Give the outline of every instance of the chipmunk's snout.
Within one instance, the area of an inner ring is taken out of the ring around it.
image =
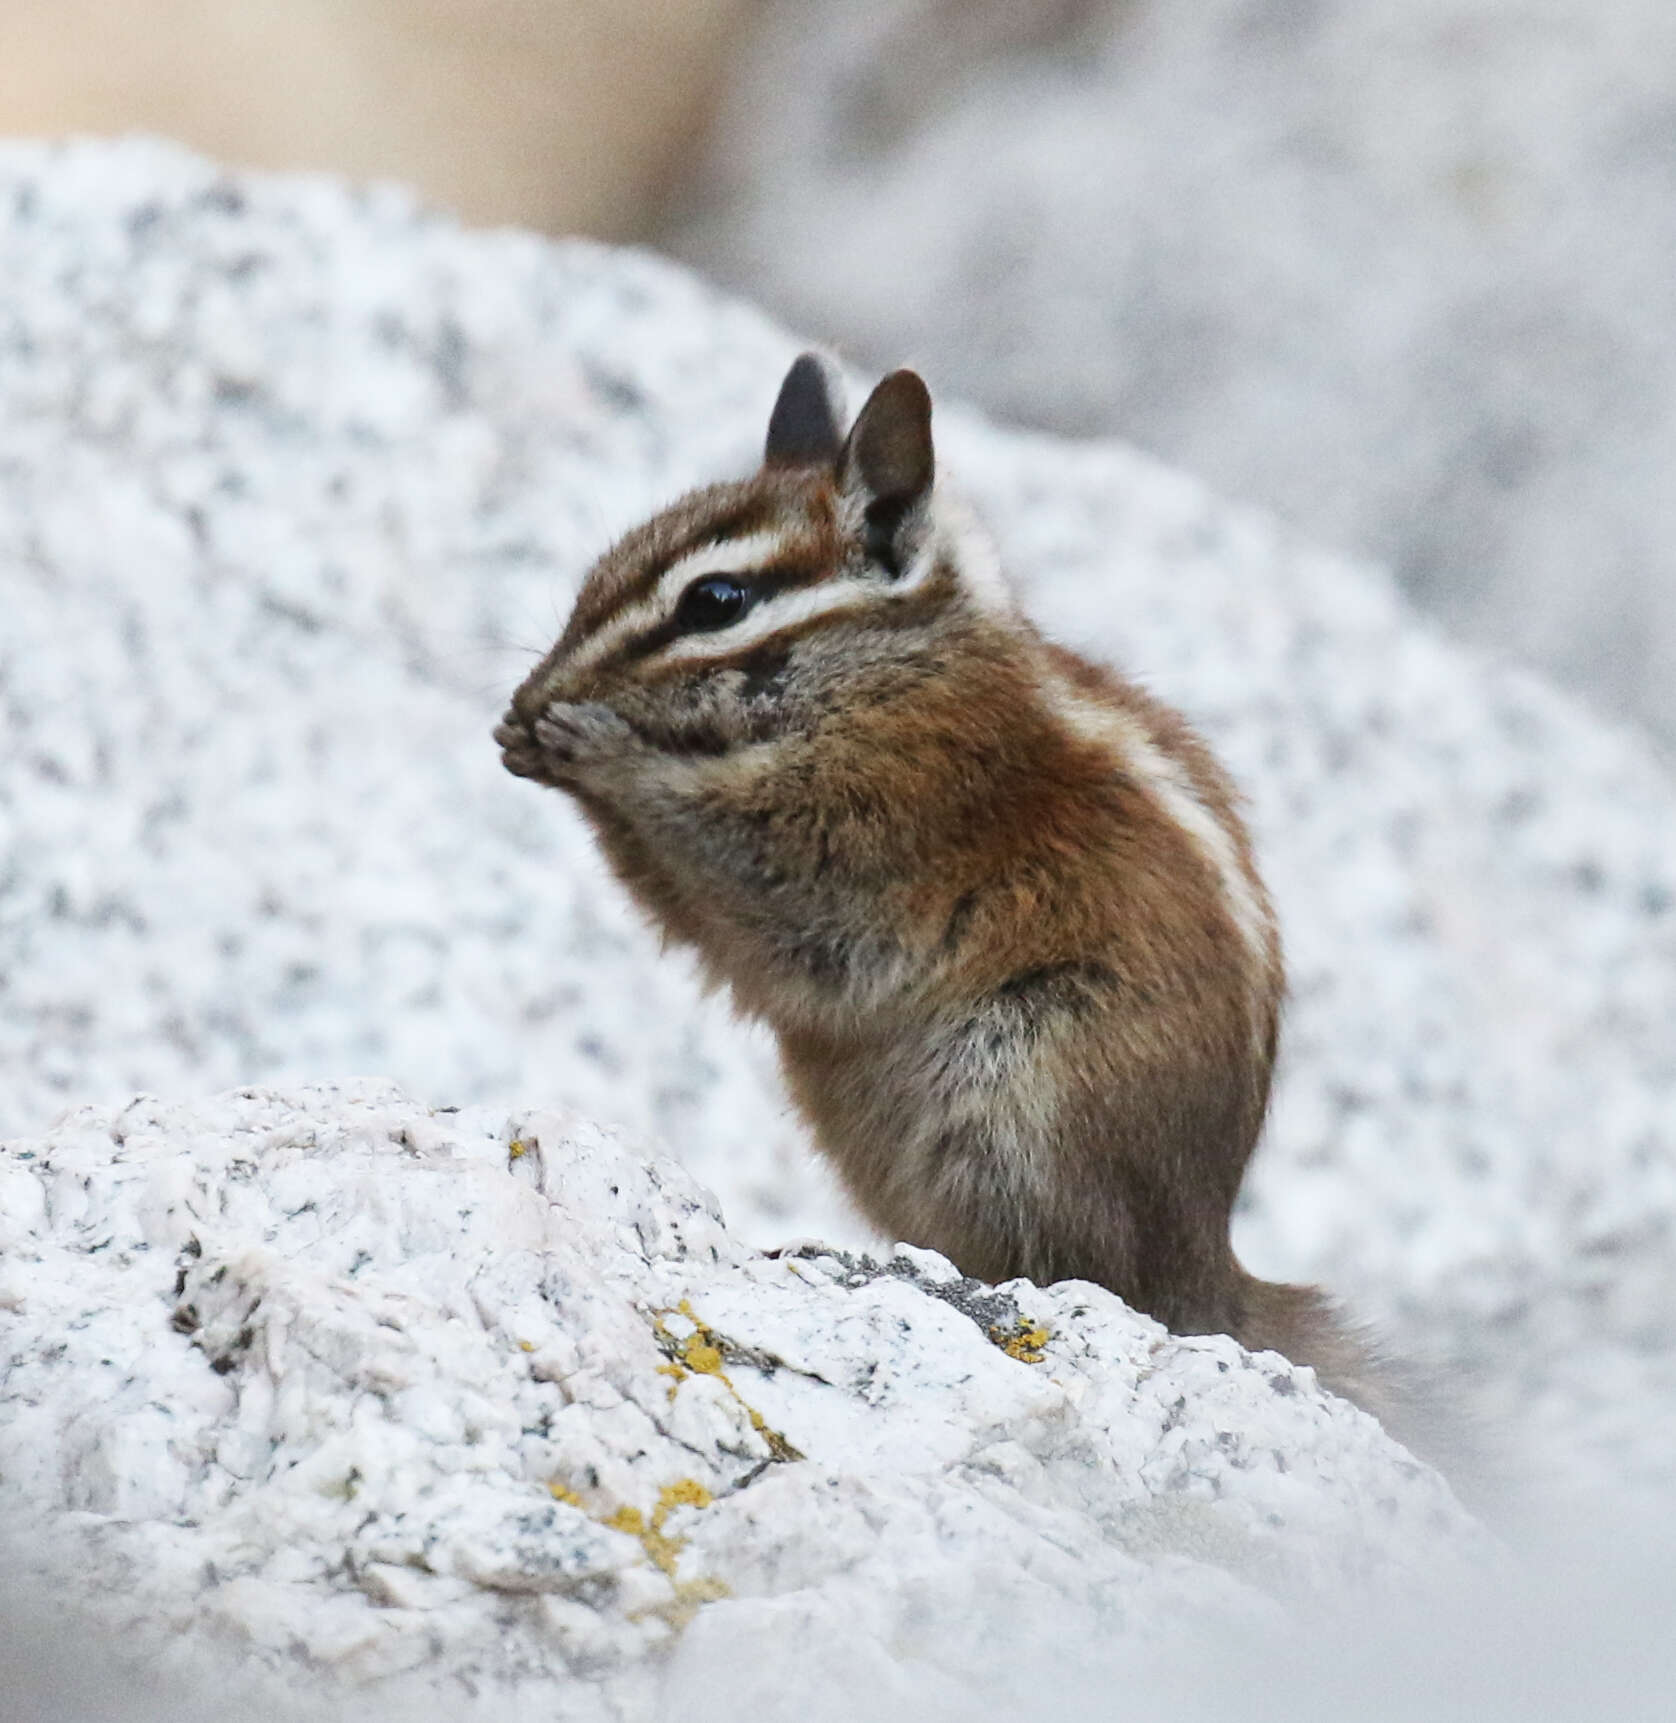
[[[569,702],[591,697],[592,690],[581,685],[588,679],[571,672],[561,657],[559,648],[555,646],[513,693],[504,722],[531,731],[554,703]]]
[[[550,655],[519,685],[493,734],[503,753],[503,765],[515,775],[547,781],[551,777],[544,757],[547,751],[538,737],[538,727],[558,699],[564,698],[561,688],[563,678]]]
[[[518,725],[527,729],[534,724],[553,697],[550,685],[552,678],[544,666],[516,688],[503,721],[507,725]]]

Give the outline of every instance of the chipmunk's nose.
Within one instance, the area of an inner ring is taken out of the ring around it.
[[[519,686],[513,695],[503,721],[503,727],[521,726],[527,729],[535,722],[548,702],[543,685],[545,678],[532,677]]]
[[[526,727],[532,726],[554,700],[561,697],[561,678],[550,658],[528,676],[513,694],[507,717],[507,723],[519,723]]]
[[[578,677],[568,672],[556,646],[525,679],[513,695],[506,721],[532,726],[555,701],[579,698]]]

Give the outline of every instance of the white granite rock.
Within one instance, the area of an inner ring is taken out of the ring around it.
[[[0,1523],[43,1528],[10,1566],[74,1594],[134,1649],[187,1662],[217,1647],[241,1653],[253,1704],[437,1704],[454,1717],[649,1717],[705,1669],[846,1666],[854,1694],[920,1685],[958,1713],[1030,1696],[1021,1650],[1177,1644],[1191,1629],[1275,1628],[1285,1609],[1385,1608],[1480,1566],[1491,1549],[1442,1483],[1304,1371],[1219,1338],[1180,1340],[1088,1285],[980,1287],[928,1252],[879,1263],[824,1250],[765,1258],[728,1234],[710,1197],[673,1161],[646,1158],[572,1113],[433,1112],[387,1085],[363,1084],[74,1110],[46,1136],[15,1139],[0,1154],[7,1291],[0,1329]]]
[[[688,484],[749,467],[793,338],[656,258],[510,234],[464,234],[389,190],[357,194],[327,180],[232,176],[164,146],[131,144],[0,149],[0,1129],[39,1132],[64,1105],[386,1071],[427,1104],[561,1104],[673,1145],[753,1245],[810,1235],[864,1244],[790,1116],[766,1047],[637,926],[563,799],[505,777],[487,729],[608,536]],[[1295,547],[1270,524],[1122,447],[1009,435],[940,405],[940,450],[995,530],[1030,609],[1066,639],[1125,664],[1202,723],[1248,788],[1262,859],[1278,895],[1295,980],[1275,1115],[1240,1218],[1240,1248],[1259,1273],[1324,1279],[1414,1349],[1435,1349],[1553,1476],[1656,1491],[1670,1486],[1676,1379],[1676,798],[1647,751],[1526,678],[1486,666],[1417,625],[1382,575]],[[85,1489],[140,1489],[102,1447],[81,1466]]]

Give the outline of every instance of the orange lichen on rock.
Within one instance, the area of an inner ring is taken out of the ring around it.
[[[672,1360],[658,1369],[672,1378],[669,1395],[673,1401],[680,1385],[691,1374],[712,1376],[727,1389],[748,1417],[753,1429],[764,1439],[775,1462],[803,1460],[804,1455],[781,1434],[766,1423],[759,1413],[742,1397],[723,1367],[727,1344],[699,1319],[686,1298],[673,1310],[654,1314],[654,1324],[659,1343]],[[692,1324],[692,1333],[678,1337],[671,1332],[664,1318],[676,1313]]]
[[[1051,1336],[1050,1330],[1040,1324],[1023,1317],[1013,1328],[996,1326],[989,1330],[989,1339],[1009,1356],[1025,1363],[1040,1363],[1046,1355],[1044,1349]]]

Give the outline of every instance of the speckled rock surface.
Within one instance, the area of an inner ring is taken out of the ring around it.
[[[0,1516],[49,1529],[25,1561],[104,1599],[96,1612],[138,1647],[238,1647],[255,1703],[266,1670],[287,1704],[433,1702],[455,1716],[674,1716],[686,1671],[773,1661],[782,1668],[842,1662],[856,1693],[927,1691],[958,1715],[1029,1688],[1014,1660],[1028,1645],[1103,1646],[1276,1621],[1284,1606],[1388,1602],[1473,1568],[1490,1550],[1445,1485],[1304,1372],[1220,1338],[1176,1340],[1096,1287],[979,1287],[927,1252],[880,1264],[824,1250],[769,1258],[743,1247],[677,1163],[641,1156],[574,1114],[436,1113],[380,1085],[75,1110],[48,1136],[13,1140],[0,1156]]]
[[[608,536],[690,483],[747,468],[794,339],[656,258],[505,234],[465,235],[393,193],[353,194],[328,181],[236,177],[157,145],[0,150],[0,1129],[39,1132],[64,1105],[387,1072],[427,1104],[565,1105],[673,1145],[753,1245],[810,1235],[864,1244],[790,1118],[763,1039],[736,1025],[633,920],[565,805],[501,773],[487,728]],[[1528,679],[1486,667],[1416,624],[1382,574],[1318,555],[1126,448],[1010,435],[942,406],[939,449],[986,516],[1031,610],[1065,639],[1123,663],[1202,723],[1242,780],[1290,946],[1294,983],[1275,1117],[1240,1219],[1240,1247],[1259,1273],[1324,1279],[1411,1346],[1463,1364],[1462,1394],[1505,1416],[1532,1476],[1660,1491],[1671,1483],[1676,1350],[1676,797],[1647,752]]]

